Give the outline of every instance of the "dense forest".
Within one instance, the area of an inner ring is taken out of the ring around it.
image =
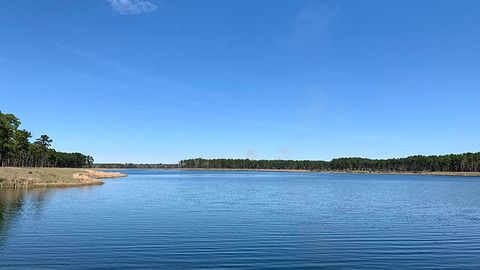
[[[405,158],[389,159],[344,158],[340,158],[329,161],[295,160],[261,160],[239,159],[204,159],[202,158],[183,160],[176,164],[144,164],[122,163],[111,163],[93,164],[98,168],[123,169],[131,168],[134,169],[169,169],[182,168],[186,169],[191,168],[216,169],[275,169],[298,170],[327,171],[361,171],[384,172],[480,172],[480,152],[478,153],[473,153],[455,154],[439,156],[413,156]]]
[[[42,135],[33,142],[30,141],[32,133],[24,129],[20,129],[21,122],[15,115],[6,113],[5,114],[0,111],[0,167],[10,166],[13,167],[69,167],[73,168],[90,167],[93,163],[93,157],[79,153],[69,153],[59,152],[51,148],[52,140],[48,135]]]
[[[347,158],[340,158],[329,161],[289,160],[260,160],[238,159],[190,159],[180,161],[179,167],[184,168],[240,169],[280,169],[303,170],[334,171],[364,171],[393,172],[480,172],[480,152],[474,153],[454,154],[438,156],[412,156],[404,158],[388,159]]]

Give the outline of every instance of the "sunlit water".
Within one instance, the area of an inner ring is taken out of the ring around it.
[[[155,171],[151,170],[130,170],[128,178],[107,180],[105,185],[81,188],[32,190],[28,191],[0,190],[0,269],[30,269],[39,268],[80,269],[131,268],[176,269],[232,268],[245,269],[480,269],[480,178],[383,175],[355,175],[304,173]]]

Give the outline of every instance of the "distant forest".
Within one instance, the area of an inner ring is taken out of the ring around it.
[[[33,142],[29,142],[32,136],[31,132],[24,129],[20,129],[21,122],[14,114],[4,113],[0,112],[0,167],[10,166],[13,167],[68,167],[72,168],[91,167],[94,161],[93,157],[79,153],[69,153],[59,152],[51,148],[52,139],[47,135],[42,135]]]
[[[179,168],[200,168],[223,169],[277,169],[327,171],[367,171],[390,172],[480,172],[480,152],[474,153],[455,154],[436,156],[424,156],[418,155],[404,158],[384,159],[350,158],[339,158],[328,161],[294,160],[260,160],[238,159],[202,159],[202,158],[183,160],[179,163]]]
[[[474,153],[454,154],[438,156],[424,156],[418,155],[404,158],[386,159],[346,158],[339,158],[328,161],[296,160],[261,160],[239,159],[206,159],[200,158],[183,160],[176,164],[152,164],[112,163],[94,164],[94,167],[101,168],[121,169],[130,168],[157,169],[174,169],[178,168],[187,169],[273,169],[300,170],[323,171],[361,171],[384,172],[480,172],[480,152]]]

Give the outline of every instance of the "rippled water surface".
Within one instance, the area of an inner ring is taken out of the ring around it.
[[[480,178],[383,175],[356,175],[300,173],[177,171],[131,170],[128,178],[107,180],[105,185],[81,188],[32,190],[28,191],[0,190],[0,269],[14,269],[55,268],[62,269],[121,268],[182,269],[227,268],[250,269],[480,269]]]

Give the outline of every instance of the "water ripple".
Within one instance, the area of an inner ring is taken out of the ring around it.
[[[131,170],[127,179],[107,181],[105,185],[86,189],[0,190],[0,269],[130,269],[135,268],[154,269],[396,269],[479,269],[480,263],[480,182],[460,177],[356,175],[339,175],[295,173],[144,171]]]

